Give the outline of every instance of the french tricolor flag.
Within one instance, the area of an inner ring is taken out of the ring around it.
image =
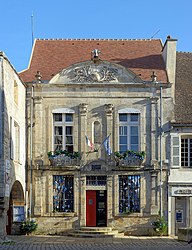
[[[87,144],[91,149],[92,152],[94,150],[93,145],[93,144],[86,135],[86,142]]]

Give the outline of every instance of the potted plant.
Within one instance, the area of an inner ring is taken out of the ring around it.
[[[23,222],[22,223],[20,227],[21,233],[28,235],[35,231],[37,229],[38,225],[36,221],[32,220],[27,220]]]
[[[164,217],[159,217],[159,218],[151,224],[154,226],[153,228],[156,233],[161,236],[163,235],[167,235],[167,223]]]

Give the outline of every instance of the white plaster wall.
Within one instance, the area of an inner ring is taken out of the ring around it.
[[[20,162],[13,161],[15,160],[10,160],[10,147],[9,142],[5,145],[5,162],[9,160],[12,167],[11,172],[10,192],[13,184],[17,179],[20,182],[23,188],[25,194],[25,165],[26,155],[25,126],[25,87],[14,70],[13,69],[8,61],[9,60],[4,59],[3,63],[4,73],[4,91],[6,111],[6,119],[5,124],[8,128],[8,137],[10,134],[10,117],[12,117],[12,131],[13,147],[14,149],[15,140],[13,131],[14,125],[14,120],[19,125],[20,129]],[[14,100],[14,81],[16,81],[18,85],[18,106]],[[5,138],[8,142],[9,138]]]

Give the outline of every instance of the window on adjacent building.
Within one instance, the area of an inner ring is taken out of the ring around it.
[[[192,167],[192,137],[190,138],[181,138],[181,166],[184,167]]]
[[[14,81],[14,101],[18,106],[18,85],[16,81]]]
[[[14,153],[13,155],[14,150],[13,143],[13,134],[12,136],[13,131],[11,130],[13,130],[12,125],[13,120],[11,116],[10,118],[10,159],[13,159],[14,157]]]
[[[119,116],[119,151],[122,153],[128,150],[132,150],[137,151],[139,150],[139,114],[137,113],[128,113],[130,114],[124,113],[120,113]]]
[[[72,153],[73,151],[73,114],[67,113],[68,114],[57,113],[55,114],[53,114],[54,126],[54,150],[67,150],[67,151]]]
[[[53,178],[53,211],[58,212],[74,212],[74,178],[73,176],[63,175],[54,175]]]
[[[140,212],[140,176],[138,175],[127,175],[122,176],[119,176],[119,213]]]

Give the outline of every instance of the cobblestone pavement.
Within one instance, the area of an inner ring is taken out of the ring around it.
[[[60,236],[10,236],[7,238],[11,241],[7,242],[5,241],[0,243],[0,249],[7,250],[63,250],[61,249],[68,250],[120,250],[136,249],[149,250],[177,250],[192,249],[192,245],[190,245],[186,242],[181,242],[175,239],[168,237],[132,237],[110,238],[76,238]]]

